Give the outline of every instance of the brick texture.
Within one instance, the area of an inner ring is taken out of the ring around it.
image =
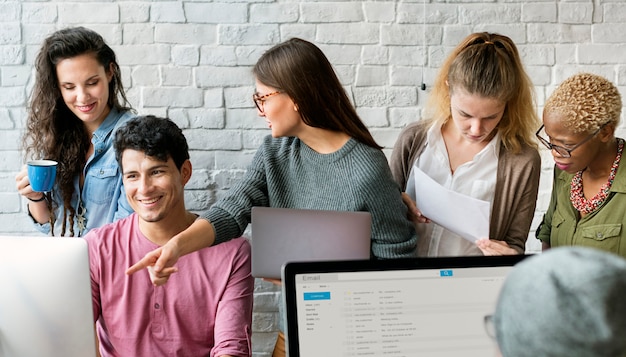
[[[139,113],[169,116],[184,128],[192,151],[194,177],[187,188],[186,197],[189,207],[196,211],[206,210],[243,174],[263,136],[269,134],[265,124],[257,116],[250,98],[254,85],[250,67],[269,46],[295,36],[315,42],[329,57],[358,111],[388,156],[401,128],[419,118],[433,79],[440,64],[454,46],[471,31],[489,31],[507,34],[516,42],[537,92],[538,109],[557,84],[571,74],[585,70],[606,76],[626,92],[626,6],[620,1],[570,1],[482,0],[396,2],[255,0],[244,2],[234,0],[157,2],[142,0],[128,2],[51,0],[42,2],[7,0],[0,3],[0,193],[0,234],[35,234],[24,211],[26,203],[15,191],[14,177],[23,163],[19,139],[24,126],[26,107],[33,80],[32,64],[42,39],[59,27],[83,25],[102,34],[118,55],[129,98]],[[278,288],[258,280],[256,290],[253,346],[255,356],[269,356],[276,335]],[[543,167],[537,209],[527,247],[528,252],[538,252],[541,245],[532,237],[550,198],[552,161],[548,152],[542,149]],[[418,89],[423,79],[427,87],[426,92]],[[626,132],[621,126],[617,134]]]

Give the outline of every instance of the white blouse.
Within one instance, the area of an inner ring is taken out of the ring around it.
[[[498,133],[492,139],[472,160],[461,165],[452,173],[450,167],[450,163],[440,126],[430,127],[427,133],[425,148],[414,164],[407,182],[406,193],[415,200],[415,193],[414,170],[419,169],[445,188],[474,198],[492,203],[495,193],[495,186],[497,177],[498,155],[500,144],[500,137]],[[434,223],[417,224],[416,229],[418,235],[418,256],[447,256],[482,255],[481,251],[475,244],[448,230]]]

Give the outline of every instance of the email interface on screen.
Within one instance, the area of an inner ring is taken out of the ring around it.
[[[512,267],[501,267],[446,269],[407,270],[306,274],[296,275],[297,315],[300,353],[301,357],[336,356],[474,356],[487,357],[495,355],[496,345],[486,332],[484,325],[484,316],[493,312],[499,291],[506,275]]]

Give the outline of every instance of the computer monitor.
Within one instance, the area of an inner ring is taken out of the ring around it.
[[[493,313],[500,289],[507,275],[525,255],[497,257],[463,257],[352,261],[300,262],[288,263],[283,267],[283,298],[285,299],[288,355],[292,357],[305,357],[339,355],[346,356],[482,357],[495,355],[496,345],[484,329],[484,317]]]
[[[35,237],[0,236],[0,357],[45,356],[83,357],[96,355],[96,349],[91,294],[87,243],[81,238]]]

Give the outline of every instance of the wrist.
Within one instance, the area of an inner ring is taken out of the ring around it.
[[[26,197],[29,201],[34,202],[40,202],[45,200],[46,198],[46,197],[45,193],[42,193],[41,197],[36,199],[31,198],[27,196]]]

